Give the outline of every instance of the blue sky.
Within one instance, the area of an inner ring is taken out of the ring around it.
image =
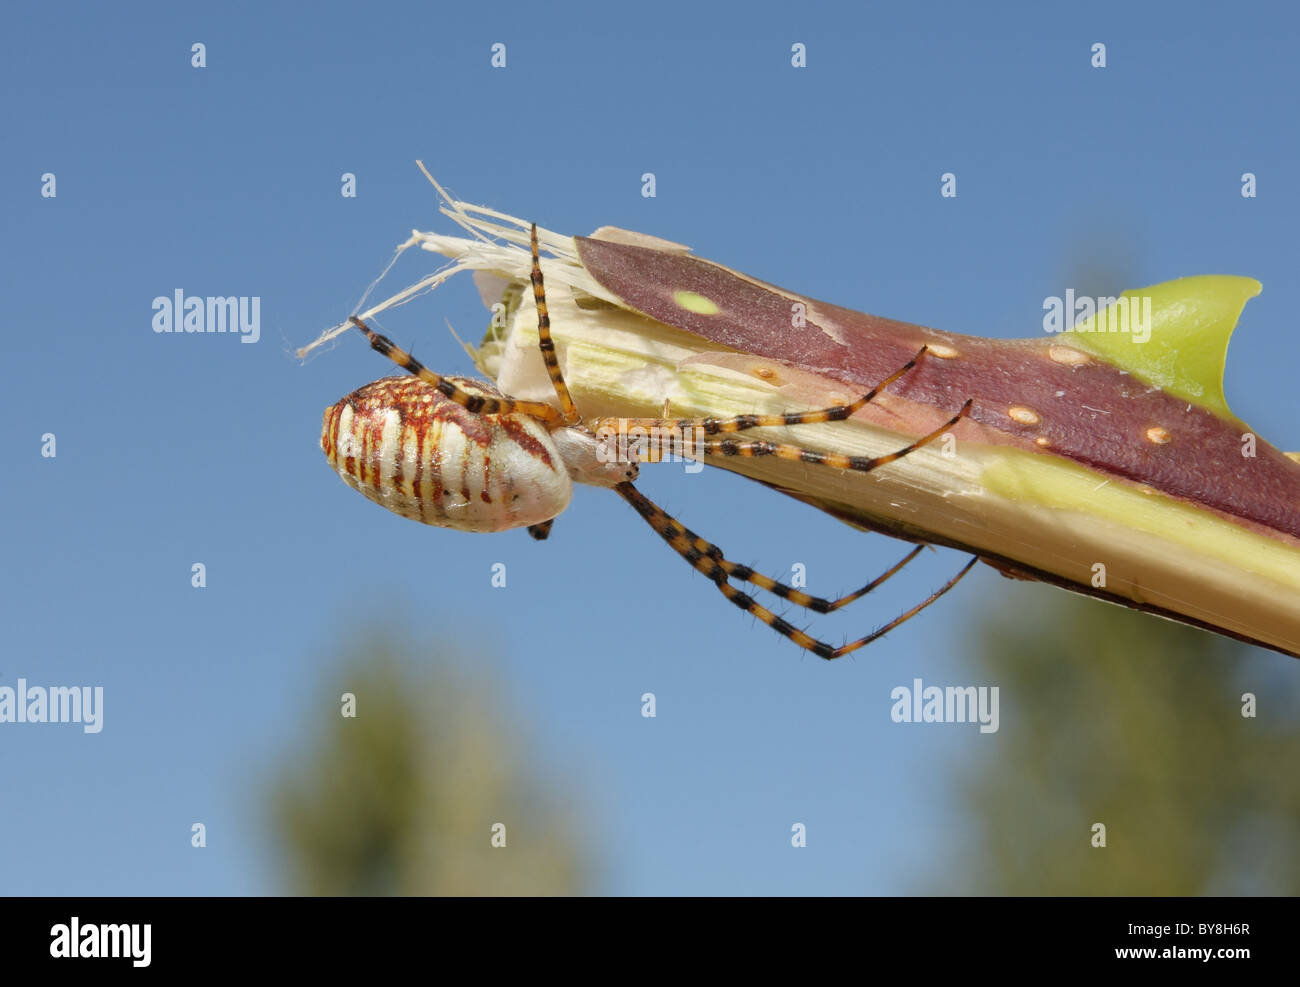
[[[949,757],[997,758],[999,738],[961,727],[909,728],[889,722],[889,689],[913,679],[971,685],[961,652],[972,621],[999,599],[1001,577],[979,570],[942,605],[851,661],[822,664],[730,607],[609,493],[583,489],[543,546],[519,532],[483,537],[420,527],[369,505],[332,476],[317,446],[322,409],[389,368],[353,339],[302,365],[291,352],[346,315],[411,227],[449,232],[415,158],[460,196],[574,234],[612,223],[690,244],[699,254],[819,299],[978,336],[1030,336],[1078,263],[1103,260],[1132,269],[1136,286],[1191,274],[1237,273],[1262,280],[1231,348],[1225,389],[1235,412],[1281,448],[1300,448],[1294,391],[1299,149],[1295,10],[1255,6],[1081,4],[1072,9],[791,4],[605,6],[599,5],[310,5],[27,5],[6,11],[0,188],[4,188],[3,487],[0,684],[103,685],[105,729],[92,737],[71,726],[0,725],[0,839],[8,849],[0,893],[221,894],[274,892],[249,800],[248,780],[314,724],[332,640],[383,609],[401,630],[491,668],[543,761],[585,791],[607,869],[602,890],[618,893],[904,892],[943,855],[950,799],[936,767]],[[844,592],[891,564],[904,550],[718,470],[691,477],[672,466],[648,471],[642,489],[740,559],[775,574],[804,561],[813,590]],[[384,326],[440,371],[472,373],[442,320],[473,333],[487,318],[468,280],[388,315]],[[151,300],[180,288],[191,294],[260,296],[261,340],[153,333]],[[832,641],[864,632],[957,569],[960,556],[933,552],[905,584],[818,625]],[[412,255],[388,284],[403,285],[429,268]],[[791,822],[809,825],[809,848],[790,850]],[[208,824],[209,847],[189,848],[193,820]],[[939,198],[941,173],[958,175],[958,199]],[[639,717],[644,691],[657,693],[659,717]],[[509,564],[508,588],[489,585],[495,561]],[[1088,65],[1094,41],[1108,44],[1105,70]],[[492,43],[507,44],[507,68],[488,66]],[[1244,171],[1258,175],[1258,198],[1239,195]],[[358,197],[339,196],[341,173],[357,175]],[[790,67],[792,43],[807,44],[807,69]],[[190,587],[192,562],[207,565],[207,588]],[[207,68],[190,67],[192,43],[206,44]],[[641,198],[643,172],[657,174],[657,197]],[[57,435],[57,458],[41,457],[43,434]],[[56,174],[57,197],[39,195],[44,173]]]

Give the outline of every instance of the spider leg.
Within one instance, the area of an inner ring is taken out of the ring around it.
[[[560,423],[560,413],[549,405],[541,402],[521,401],[509,398],[498,398],[473,394],[461,388],[452,381],[430,370],[386,337],[373,331],[357,317],[353,316],[350,321],[368,338],[371,347],[404,369],[438,389],[441,393],[473,414],[494,415],[521,412],[541,420],[548,425]]]
[[[834,600],[814,596],[770,578],[748,566],[727,560],[718,548],[671,518],[680,527],[682,533],[696,551],[711,557],[717,565],[728,577],[748,582],[796,605],[820,614],[834,612],[866,595],[901,570],[925,549],[925,545],[918,545],[893,566],[858,590]]]
[[[730,566],[733,570],[745,569],[727,561],[719,549],[688,530],[666,512],[643,495],[628,481],[613,487],[671,547],[698,571],[713,581],[721,593],[736,606],[749,613],[801,647],[827,660],[833,660],[867,645],[900,625],[946,594],[973,566],[979,557],[973,557],[958,574],[920,603],[866,636],[838,647],[817,640],[766,608],[727,581]],[[882,581],[913,557],[915,551],[876,582]]]
[[[698,445],[687,439],[686,446],[697,454],[750,457],[772,456],[840,469],[867,472],[905,456],[938,438],[968,413],[973,402],[968,400],[957,415],[941,426],[904,447],[893,452],[876,457],[852,456],[835,453],[821,453],[795,445],[762,441],[738,441],[733,439],[709,440]]]
[[[531,226],[531,249],[532,263],[531,278],[538,317],[539,345],[548,373],[560,402],[565,425],[577,425],[581,419],[564,380],[558,361],[553,340],[550,333],[550,322],[546,303],[544,281],[540,266],[536,223]]]
[[[852,403],[810,411],[781,414],[756,415],[752,414],[723,419],[710,417],[704,418],[668,419],[666,415],[658,419],[636,418],[603,418],[593,420],[589,425],[596,432],[602,427],[624,429],[638,427],[650,430],[688,432],[699,428],[707,435],[739,432],[758,427],[776,427],[844,420],[872,401],[883,389],[903,376],[915,367],[928,348],[924,344],[911,360]]]

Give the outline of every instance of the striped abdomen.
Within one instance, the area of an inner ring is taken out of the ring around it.
[[[564,463],[544,425],[524,414],[474,415],[416,376],[384,378],[360,388],[325,411],[320,444],[330,464],[348,484],[373,501],[406,518],[458,530],[488,532],[535,524],[559,515],[571,500],[572,484]],[[482,381],[453,377],[447,378],[471,393],[503,397],[497,389]]]

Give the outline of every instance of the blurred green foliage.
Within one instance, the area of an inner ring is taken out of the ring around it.
[[[1300,670],[1296,660],[1104,603],[1072,597],[1044,587],[1010,587],[1004,607],[989,617],[973,650],[980,667],[969,680],[1000,686],[1001,724],[996,746],[963,759],[956,774],[974,830],[960,857],[966,891],[984,894],[1116,895],[1295,894],[1300,892]],[[1243,717],[1243,693],[1257,696],[1257,717]],[[1091,846],[1093,824],[1106,826],[1106,848]]]
[[[334,675],[335,687],[317,701],[314,725],[305,744],[275,767],[268,795],[270,826],[287,893],[306,895],[566,895],[586,892],[590,870],[571,794],[549,790],[537,780],[544,772],[524,757],[518,731],[506,722],[490,684],[418,649],[378,637],[345,648]],[[354,694],[356,717],[341,716],[343,693]],[[506,847],[492,846],[493,826],[504,823]]]

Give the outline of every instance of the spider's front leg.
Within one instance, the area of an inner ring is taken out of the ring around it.
[[[625,429],[634,427],[650,430],[689,432],[699,429],[706,435],[740,432],[757,427],[777,427],[845,420],[872,401],[885,388],[912,370],[929,348],[923,344],[917,354],[904,365],[852,403],[833,406],[816,410],[779,414],[756,415],[752,414],[719,419],[715,417],[671,419],[667,418],[602,418],[593,420],[590,424],[595,431],[605,428]]]
[[[969,413],[974,401],[969,399],[957,414],[942,425],[898,450],[876,457],[854,456],[835,453],[822,453],[791,444],[762,441],[738,441],[734,439],[707,440],[698,444],[688,443],[695,454],[752,457],[771,456],[844,470],[868,472],[909,454],[937,439]]]
[[[650,436],[671,435],[676,446],[674,450],[687,457],[698,458],[708,455],[757,457],[773,456],[841,469],[867,472],[907,455],[938,438],[970,412],[974,400],[968,400],[957,413],[940,427],[895,451],[878,457],[854,457],[841,454],[821,453],[790,444],[761,441],[739,442],[731,438],[699,440],[697,432],[706,436],[727,435],[761,427],[780,427],[845,420],[872,401],[883,389],[912,370],[929,348],[923,345],[913,358],[854,402],[810,411],[779,414],[751,414],[722,419],[712,417],[675,419],[601,418],[590,423],[594,430],[615,430],[617,434],[627,434],[633,429]],[[648,461],[658,461],[663,455],[664,442],[647,443],[645,455]]]
[[[796,603],[815,609],[814,601],[824,604],[828,611],[859,597],[900,569],[920,551],[920,546],[894,567],[862,590],[838,601],[824,601],[792,590],[765,577],[750,578],[757,575],[750,569],[727,560],[720,549],[692,532],[661,508],[643,495],[630,483],[623,483],[614,488],[640,515],[661,538],[693,567],[713,581],[721,593],[736,606],[752,615],[801,647],[827,660],[838,658],[864,647],[904,623],[936,601],[960,581],[979,559],[974,557],[950,580],[920,603],[863,637],[837,647],[817,639],[786,621],[728,582],[728,576],[745,579]],[[774,586],[789,592],[780,592]]]

